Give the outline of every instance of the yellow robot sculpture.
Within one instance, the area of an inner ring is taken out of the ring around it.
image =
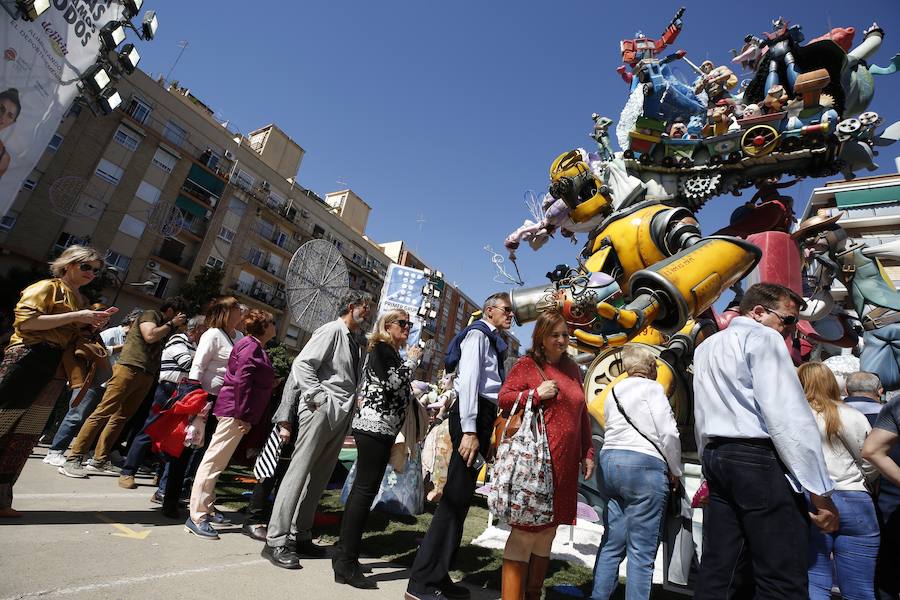
[[[550,195],[565,202],[574,223],[601,219],[586,243],[578,268],[557,268],[549,285],[513,290],[511,296],[515,318],[519,324],[535,320],[541,311],[556,308],[565,315],[578,349],[598,356],[587,373],[586,388],[592,414],[602,424],[602,389],[616,373],[606,373],[599,379],[596,370],[609,367],[606,352],[630,341],[647,343],[663,351],[658,379],[674,394],[678,358],[689,361],[699,337],[711,331],[700,317],[720,295],[746,276],[762,257],[759,248],[739,238],[723,236],[702,237],[694,214],[685,207],[672,207],[655,200],[636,199],[631,205],[614,207],[614,199],[584,160],[584,154],[574,151],[559,155],[550,168]],[[666,358],[665,349],[675,353]]]

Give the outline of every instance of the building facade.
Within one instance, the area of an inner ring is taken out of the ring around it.
[[[68,114],[0,225],[0,273],[14,266],[39,266],[71,244],[84,243],[106,252],[106,263],[115,270],[120,282],[104,291],[104,297],[125,312],[131,308],[157,306],[163,297],[174,295],[206,266],[223,270],[223,293],[233,293],[248,305],[272,311],[278,320],[278,339],[296,352],[310,335],[291,323],[287,303],[287,267],[292,255],[303,242],[316,238],[330,239],[347,260],[351,287],[379,294],[389,257],[364,235],[370,207],[350,189],[320,197],[295,181],[305,150],[274,124],[243,135],[218,122],[212,110],[187,90],[176,85],[166,87],[139,70],[121,80],[119,89],[125,101],[112,115],[99,117],[76,105]]]
[[[433,340],[434,350],[425,355],[416,374],[416,378],[426,381],[435,381],[444,367],[444,360],[450,342],[456,334],[466,326],[475,311],[480,311],[482,300],[474,301],[455,286],[444,281],[440,297],[429,299],[438,316],[434,319],[428,320],[423,328],[423,340]],[[438,269],[428,265],[413,253],[402,240],[381,244],[382,249],[391,261],[401,265],[417,269]],[[509,345],[508,358],[518,357],[520,352],[520,341],[509,331],[503,334]]]

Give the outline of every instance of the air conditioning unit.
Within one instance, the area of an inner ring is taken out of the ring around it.
[[[234,161],[236,157],[235,156],[233,152],[229,150],[225,150],[224,153],[224,158],[231,161]]]
[[[156,262],[158,261],[150,260],[147,264],[147,268],[151,270],[156,270],[159,266],[160,265]]]
[[[301,208],[300,213],[301,217],[304,218],[309,218],[310,216],[310,214],[308,210],[304,208]]]
[[[260,186],[262,190],[267,191],[267,192],[271,190],[271,186],[269,182],[267,181],[262,181]]]

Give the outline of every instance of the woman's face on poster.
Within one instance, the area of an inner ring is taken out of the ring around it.
[[[0,102],[0,130],[5,129],[15,122],[18,116],[18,111],[16,106],[10,99],[2,99]]]

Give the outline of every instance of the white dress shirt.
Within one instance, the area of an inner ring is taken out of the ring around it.
[[[662,385],[656,381],[638,377],[628,377],[615,385],[613,389],[622,408],[634,425],[629,424],[622,415],[612,395],[608,395],[604,403],[605,421],[604,439],[602,451],[615,449],[635,451],[663,459],[673,474],[679,477],[682,473],[681,462],[681,447],[677,424]],[[648,437],[662,450],[664,456],[648,441],[635,428]]]
[[[477,329],[471,329],[462,342],[460,359],[454,384],[454,388],[458,395],[458,400],[462,432],[475,433],[479,396],[496,403],[498,394],[502,384],[499,371],[499,359],[486,335]],[[482,319],[493,332],[497,328],[487,321]]]
[[[234,340],[230,339],[220,328],[210,328],[202,334],[196,348],[189,374],[189,378],[200,382],[202,389],[212,395],[218,395],[223,382],[228,362],[234,343],[244,335],[236,331]]]
[[[694,411],[697,442],[701,455],[709,439],[715,437],[761,439],[771,439],[779,457],[796,480],[791,482],[798,491],[797,481],[806,490],[821,495],[829,494],[834,487],[824,457],[818,428],[812,410],[808,404],[783,338],[778,332],[744,316],[739,316],[724,330],[713,335],[698,346],[694,356]]]

